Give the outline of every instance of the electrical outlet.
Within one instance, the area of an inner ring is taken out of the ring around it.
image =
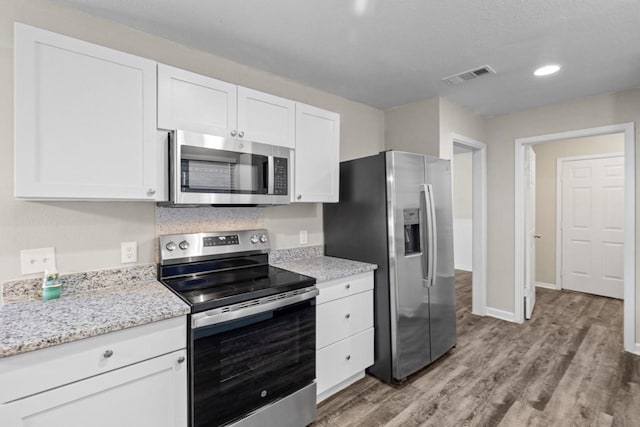
[[[46,270],[51,271],[56,271],[55,247],[49,247],[47,248],[42,248],[25,250],[21,250],[21,271],[23,275],[25,274],[40,273]]]
[[[137,241],[132,241],[130,242],[121,242],[121,263],[133,263],[137,262]]]
[[[301,245],[308,244],[308,234],[307,230],[300,230],[299,233],[299,242]]]

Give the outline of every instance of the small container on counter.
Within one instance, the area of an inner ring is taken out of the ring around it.
[[[51,272],[45,271],[45,276],[43,280],[42,290],[43,300],[47,300],[56,299],[60,297],[61,291],[61,284],[58,272]]]

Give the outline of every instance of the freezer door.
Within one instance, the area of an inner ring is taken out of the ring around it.
[[[395,379],[403,379],[431,362],[430,343],[429,283],[425,278],[423,267],[424,237],[424,225],[425,215],[423,203],[423,192],[425,181],[425,158],[421,155],[391,151],[386,153],[387,181],[387,211],[389,223],[389,272],[392,361],[392,374]]]
[[[435,268],[432,282],[429,287],[431,356],[432,362],[456,345],[455,281],[453,242],[452,199],[450,161],[429,157],[425,157],[425,180],[431,191],[435,217],[435,252],[434,256]]]

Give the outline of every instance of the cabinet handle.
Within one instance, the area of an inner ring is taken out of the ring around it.
[[[346,289],[350,289],[351,286],[348,282],[345,286]]]
[[[149,188],[147,191],[148,195],[154,195],[156,192],[156,190],[152,188]]]
[[[185,357],[184,356],[180,356],[177,360],[178,363],[180,364],[184,362],[185,361]]]
[[[346,360],[350,360],[351,359],[351,355],[347,355],[346,358]]]
[[[301,200],[302,197],[299,193],[296,198],[297,200]]]
[[[350,317],[350,313],[347,313],[345,316],[346,319],[349,319]]]
[[[103,353],[103,357],[105,358],[109,358],[113,356],[113,351],[111,350],[107,350]]]
[[[236,130],[232,130],[230,133],[231,136],[234,137],[238,134],[237,133]]]
[[[242,131],[240,131],[238,135],[240,138],[244,137],[244,132]]]

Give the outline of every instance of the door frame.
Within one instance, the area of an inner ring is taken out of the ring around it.
[[[472,313],[484,317],[487,313],[487,165],[486,144],[459,134],[451,133],[450,159],[453,159],[453,144],[468,148],[472,153],[472,164],[473,174],[472,191],[473,195],[472,212]]]
[[[635,182],[635,126],[633,122],[623,123],[544,135],[515,139],[515,172],[514,179],[515,183],[514,246],[514,303],[515,321],[521,324],[524,320],[524,246],[525,242],[524,217],[524,196],[521,190],[525,178],[524,155],[524,146],[529,145],[568,139],[619,133],[624,133],[625,179],[625,221],[624,266],[624,350],[635,353],[639,349],[635,342],[635,281],[635,217],[636,213]]]
[[[563,192],[562,191],[562,181],[563,167],[569,162],[573,161],[597,159],[620,157],[624,157],[625,152],[610,152],[596,154],[575,156],[561,157],[557,158],[556,173],[556,258],[555,285],[553,289],[562,290],[562,237],[561,233],[562,211]]]

